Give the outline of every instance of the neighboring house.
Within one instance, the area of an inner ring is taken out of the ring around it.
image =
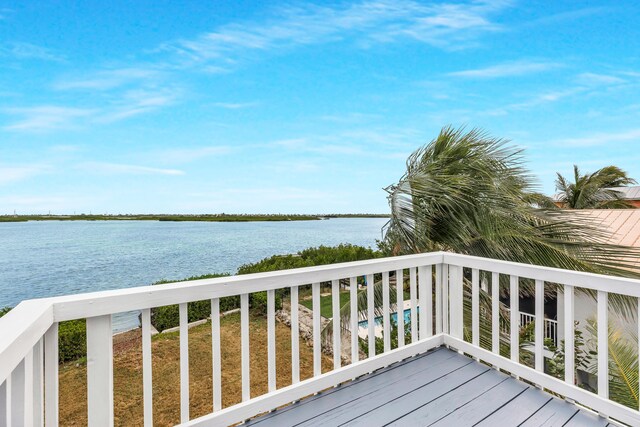
[[[630,186],[626,187],[616,187],[610,188],[623,194],[622,199],[626,201],[631,205],[636,208],[640,208],[640,186]],[[563,208],[567,205],[560,201],[560,195],[558,193],[552,196],[553,200],[557,207]]]
[[[585,215],[592,218],[596,224],[611,232],[611,236],[606,243],[640,248],[640,209],[591,209],[574,211],[580,215]],[[575,322],[578,322],[578,327],[583,333],[585,340],[591,337],[585,332],[585,325],[588,319],[594,319],[596,315],[596,303],[594,299],[582,293],[575,294],[574,309]],[[622,336],[630,337],[629,331],[637,328],[635,319],[625,320],[612,310],[609,310],[609,321],[622,330]],[[563,294],[559,291],[557,301],[551,302],[554,307],[557,303],[557,311],[558,337],[559,341],[564,339],[564,329],[560,326],[564,324]],[[582,374],[582,381],[593,383],[595,379]],[[640,272],[640,262],[635,262],[636,267]],[[640,187],[633,187],[636,191],[640,195]]]
[[[616,190],[624,194],[623,198],[629,203],[635,207],[640,209],[640,186],[635,186],[631,187],[619,187],[613,188]]]

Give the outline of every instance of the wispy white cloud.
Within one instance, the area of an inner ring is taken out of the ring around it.
[[[204,147],[181,148],[164,150],[160,152],[151,155],[152,158],[162,162],[186,163],[212,157],[222,156],[231,152],[232,148],[228,146],[206,146]]]
[[[514,61],[476,69],[472,69],[448,73],[449,76],[467,78],[488,79],[495,78],[519,76],[548,71],[562,66],[561,64],[553,62],[539,61]]]
[[[130,174],[139,175],[167,175],[174,176],[185,175],[184,171],[176,169],[167,169],[137,165],[102,162],[87,162],[77,166],[80,169],[97,173],[120,175]]]
[[[102,111],[96,119],[97,122],[110,123],[118,121],[142,114],[154,111],[166,106],[173,104],[179,96],[179,92],[169,89],[162,90],[133,90],[125,92],[121,97],[110,106]]]
[[[578,138],[567,138],[554,141],[555,145],[563,146],[582,147],[587,147],[603,145],[620,142],[635,141],[640,142],[640,129],[632,129],[623,132],[597,133],[591,135]]]
[[[111,123],[130,118],[142,114],[152,112],[167,106],[173,104],[180,95],[180,91],[169,88],[158,90],[130,90],[118,95],[109,102],[105,102],[101,107],[91,108],[82,108],[53,105],[46,105],[17,108],[8,108],[1,111],[7,115],[18,119],[4,126],[3,130],[15,132],[49,132],[59,130],[77,129],[89,125]]]
[[[81,108],[64,107],[52,105],[39,106],[23,108],[10,108],[3,111],[9,115],[22,117],[20,119],[4,127],[5,130],[12,131],[41,132],[62,129],[66,129],[74,127],[80,119],[84,119],[91,116],[96,113],[97,110]]]
[[[492,16],[508,7],[509,1],[476,1],[458,3],[425,4],[410,0],[368,0],[336,7],[310,5],[280,8],[266,23],[248,22],[227,25],[192,39],[185,39],[163,44],[158,50],[176,54],[180,65],[214,66],[216,73],[234,68],[237,63],[258,52],[287,49],[297,46],[334,42],[349,39],[362,46],[366,47],[376,44],[410,40],[445,49],[456,49],[474,43],[481,34],[499,30],[501,26],[492,20]]]
[[[233,110],[249,108],[258,106],[261,103],[257,102],[249,102],[239,103],[221,102],[217,102],[213,104],[216,107]]]
[[[6,166],[0,165],[0,185],[4,185],[24,180],[47,172],[51,169],[49,166],[38,164],[32,164],[34,165],[10,166]]]
[[[592,73],[586,72],[588,73],[582,73],[577,76],[577,81],[582,84],[591,86],[612,85],[626,83],[626,80],[620,77],[612,75]]]
[[[156,79],[160,75],[160,71],[150,68],[134,67],[117,69],[104,70],[93,73],[86,77],[61,79],[55,82],[53,88],[59,90],[108,90],[134,83],[138,83]]]
[[[48,48],[29,43],[21,42],[11,42],[0,45],[0,57],[9,57],[14,59],[29,60],[38,60],[60,62],[65,60],[64,56]]]

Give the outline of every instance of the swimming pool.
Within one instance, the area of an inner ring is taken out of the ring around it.
[[[404,321],[405,325],[410,323],[411,315],[411,309],[405,309],[404,312]],[[364,329],[368,328],[368,320],[363,320],[358,323],[360,329]],[[383,318],[381,317],[376,317],[375,320],[376,326],[382,326]],[[397,322],[397,312],[393,312],[390,316],[393,322]],[[416,307],[416,313],[419,313],[419,307]]]

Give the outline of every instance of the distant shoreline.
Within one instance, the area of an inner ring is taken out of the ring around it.
[[[287,221],[308,221],[329,219],[336,218],[388,218],[389,214],[339,214],[317,215],[301,215],[267,214],[263,215],[253,214],[204,214],[200,215],[148,214],[138,215],[134,214],[122,215],[104,215],[83,214],[79,215],[0,215],[0,223],[5,222],[53,221],[112,221],[116,220],[127,221],[140,221],[197,222],[247,222],[270,221],[278,222]]]

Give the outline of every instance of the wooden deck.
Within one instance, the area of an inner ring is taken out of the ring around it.
[[[511,377],[448,349],[441,348],[393,365],[250,421],[248,425],[261,427],[278,426],[433,426],[608,426],[606,420]]]

